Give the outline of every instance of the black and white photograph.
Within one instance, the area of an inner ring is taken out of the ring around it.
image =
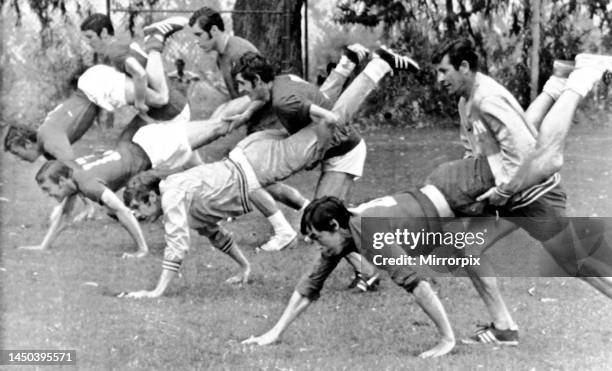
[[[0,305],[0,369],[19,370],[609,370],[612,366],[612,0],[0,0]]]

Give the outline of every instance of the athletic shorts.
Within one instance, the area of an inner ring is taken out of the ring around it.
[[[235,148],[229,152],[228,157],[241,168],[245,176],[248,193],[249,192],[256,190],[262,187],[250,163],[241,148]]]
[[[248,196],[245,177],[241,168],[229,159],[221,161],[203,165],[190,169],[189,172],[198,172],[198,178],[203,180],[197,192],[193,194],[192,202],[189,210],[190,218],[190,227],[203,234],[220,221],[229,217],[236,217],[251,212]]]
[[[140,146],[149,157],[153,169],[167,170],[171,170],[179,168],[187,163],[191,157],[193,152],[189,143],[186,131],[186,123],[171,124],[165,123],[159,124],[147,125],[139,129],[133,136],[132,141]]]
[[[367,153],[366,142],[362,139],[357,146],[345,154],[327,159],[323,163],[322,168],[322,172],[331,171],[341,172],[353,175],[357,178],[362,177]]]
[[[452,210],[457,214],[462,215],[482,216],[488,203],[482,202],[477,202],[476,198],[495,186],[495,181],[486,158],[482,157],[471,157],[441,164],[427,177],[425,184],[434,186],[443,194]]]
[[[120,107],[127,105],[125,94],[126,90],[126,80],[127,76],[114,68],[106,65],[99,64],[88,68],[81,76],[78,81],[78,88],[82,90],[88,98],[92,102],[104,109],[111,112]]]

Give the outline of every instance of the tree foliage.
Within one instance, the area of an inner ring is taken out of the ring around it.
[[[301,19],[301,11],[303,0],[278,1],[274,0],[237,0],[234,7],[234,11],[263,11],[290,12],[289,29],[290,34],[286,35],[285,26],[285,14],[249,14],[233,13],[234,33],[254,43],[257,48],[269,59],[285,70],[298,74],[302,74]],[[288,37],[288,50],[284,52],[285,42],[284,37]],[[289,3],[289,9],[285,9],[285,3]],[[282,66],[284,61],[288,66]]]
[[[470,38],[474,43],[481,57],[481,69],[495,77],[510,89],[524,106],[529,105],[531,92],[530,84],[531,48],[533,44],[531,22],[532,13],[529,0],[511,2],[500,0],[418,0],[414,1],[388,0],[340,0],[336,22],[343,24],[359,24],[370,27],[383,26],[386,31],[384,42],[402,50],[408,51],[426,66],[436,45],[444,40],[461,36]],[[612,50],[612,12],[606,11],[610,1],[602,0],[569,1],[553,0],[542,0],[539,58],[539,90],[550,75],[553,59],[572,59],[580,51],[603,52]],[[436,104],[415,98],[423,112],[453,116],[454,105],[438,104],[449,100],[442,92],[437,92],[429,86],[418,85],[418,94],[414,94],[414,86],[410,85],[411,92],[406,87],[396,86],[402,91],[399,95],[432,98]],[[434,76],[419,78],[435,82]],[[389,95],[388,103],[394,99]],[[436,73],[430,69],[430,74]]]

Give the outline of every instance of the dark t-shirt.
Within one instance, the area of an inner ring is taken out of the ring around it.
[[[140,172],[151,168],[151,163],[145,152],[137,145],[131,142],[120,142],[114,150],[110,150],[100,154],[87,155],[74,160],[81,168],[74,171],[72,177],[77,186],[78,190],[87,197],[97,202],[100,202],[102,194],[107,187],[114,192],[123,187],[132,176]]]
[[[326,280],[342,258],[350,252],[356,251],[368,259],[372,258],[374,252],[370,247],[361,245],[362,230],[361,221],[362,217],[397,218],[386,220],[390,225],[380,230],[394,230],[398,228],[419,231],[423,229],[431,231],[440,229],[434,205],[425,196],[416,191],[408,193],[402,193],[373,200],[360,205],[350,210],[353,214],[349,221],[349,228],[352,238],[339,255],[325,256],[321,253],[309,272],[302,277],[295,290],[303,296],[313,300],[317,299]],[[409,290],[421,280],[415,270],[409,266],[392,266],[386,265],[381,267],[388,272],[395,283]],[[386,247],[376,252],[389,257],[395,257],[404,251],[400,248],[394,248]]]
[[[37,140],[43,154],[46,159],[58,159],[63,161],[72,160],[73,155],[71,144],[75,142],[82,137],[85,132],[91,127],[100,109],[86,97],[80,90],[75,90],[70,97],[48,113],[42,125],[38,128],[37,135]]]
[[[313,104],[328,110],[333,110],[333,104],[331,100],[320,91],[318,87],[294,75],[279,75],[274,79],[271,94],[271,106],[275,114],[283,126],[290,134],[294,134],[308,125],[312,122],[310,115],[310,109]],[[329,158],[345,154],[357,146],[361,140],[361,136],[357,132],[351,125],[343,125],[333,132],[338,138],[339,145],[329,150],[324,157]]]

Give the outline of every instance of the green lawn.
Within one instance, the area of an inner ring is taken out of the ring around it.
[[[265,241],[271,231],[262,216],[254,213],[227,224],[253,265],[253,283],[241,288],[222,283],[237,269],[227,257],[211,249],[206,239],[194,235],[191,251],[184,264],[181,278],[173,283],[166,297],[154,300],[123,300],[103,293],[152,288],[159,275],[164,244],[161,223],[142,225],[153,254],[138,261],[120,259],[120,254],[134,248],[128,234],[116,223],[103,215],[65,231],[53,250],[40,253],[18,251],[15,246],[40,242],[53,201],[45,197],[32,180],[42,161],[30,166],[2,152],[0,176],[0,200],[1,230],[0,286],[2,290],[2,349],[77,349],[77,369],[140,369],[144,370],[239,369],[301,370],[306,369],[444,369],[597,370],[612,367],[612,302],[575,279],[525,278],[499,279],[509,307],[521,328],[521,343],[516,349],[459,345],[449,356],[433,360],[420,360],[414,356],[434,344],[437,331],[409,296],[385,277],[378,293],[358,294],[344,290],[353,275],[344,262],[328,281],[322,296],[288,331],[280,344],[263,348],[240,345],[240,340],[269,329],[279,317],[295,285],[316,253],[311,246],[301,243],[297,248],[279,253],[255,253],[255,247]],[[461,156],[457,129],[383,130],[365,132],[369,148],[366,176],[353,188],[353,203],[415,187],[436,164]],[[568,215],[611,215],[612,128],[580,125],[572,132],[567,149],[567,159],[563,174],[569,196]],[[437,279],[435,286],[447,309],[458,338],[469,336],[477,324],[489,321],[481,302],[467,278]],[[308,171],[288,181],[311,198],[317,174]],[[108,145],[114,134],[94,130],[79,144],[81,153],[101,146],[97,138],[103,137]],[[203,151],[208,159],[220,158],[222,147],[237,141],[237,134]],[[291,223],[298,225],[298,214],[284,208]],[[527,292],[535,287],[534,296]]]

